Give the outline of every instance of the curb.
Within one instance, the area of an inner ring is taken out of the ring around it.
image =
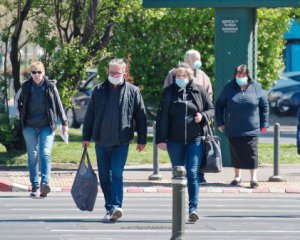
[[[300,189],[286,188],[257,188],[255,189],[239,187],[229,188],[211,187],[201,186],[199,193],[237,193],[235,194],[244,193],[253,193],[260,194],[258,193],[286,194],[300,194]],[[154,187],[124,187],[124,193],[172,193],[172,187],[156,186]],[[29,192],[31,188],[28,186],[12,182],[8,180],[4,179],[0,179],[0,192]],[[51,187],[51,192],[71,192],[71,187]],[[98,190],[99,194],[103,192],[99,186]]]

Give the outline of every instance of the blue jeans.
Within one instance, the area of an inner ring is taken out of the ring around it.
[[[129,145],[103,146],[96,144],[95,146],[97,161],[100,184],[104,195],[105,201],[105,207],[107,211],[113,211],[115,208],[122,207],[123,197],[123,172],[127,159]]]
[[[25,139],[28,157],[28,164],[30,176],[30,180],[32,188],[39,189],[38,164],[38,157],[40,157],[41,182],[41,184],[49,184],[51,168],[51,155],[54,138],[55,134],[50,127],[39,128],[25,127],[23,130],[23,134]]]
[[[193,211],[197,211],[198,202],[199,188],[199,169],[201,164],[202,158],[202,145],[200,141],[187,144],[183,144],[176,142],[171,141],[167,140],[167,148],[168,152],[173,168],[176,166],[185,166],[186,170],[187,179],[188,183],[187,183],[189,199],[189,214]]]

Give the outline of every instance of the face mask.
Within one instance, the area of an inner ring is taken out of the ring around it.
[[[241,78],[236,78],[236,81],[238,85],[242,87],[246,85],[248,81],[248,77],[245,77]]]
[[[189,82],[189,79],[185,78],[187,79],[175,79],[175,83],[176,83],[178,87],[182,88],[182,89],[186,87],[186,86]]]
[[[109,82],[115,85],[119,85],[119,84],[123,83],[124,79],[123,80],[123,75],[121,75],[121,76],[116,78],[109,75],[108,78]]]
[[[202,62],[199,60],[198,60],[193,63],[193,67],[196,69],[198,69],[202,66]]]

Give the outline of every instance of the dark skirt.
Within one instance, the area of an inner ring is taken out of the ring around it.
[[[258,137],[256,136],[246,136],[244,137],[229,137],[229,141],[232,167],[236,168],[245,169],[256,169],[258,166]]]

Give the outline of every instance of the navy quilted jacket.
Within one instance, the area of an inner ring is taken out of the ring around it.
[[[230,137],[253,136],[258,136],[260,132],[260,128],[265,128],[269,127],[269,107],[266,95],[263,91],[260,84],[255,81],[251,80],[248,87],[243,92],[237,84],[235,78],[226,84],[222,91],[220,96],[217,101],[215,110],[216,112],[216,119],[217,127],[225,125],[225,132],[226,136]]]

